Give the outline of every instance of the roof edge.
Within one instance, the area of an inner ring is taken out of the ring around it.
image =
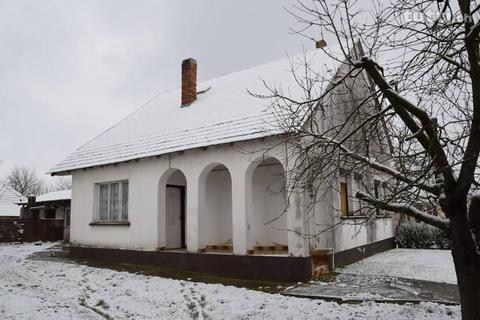
[[[141,160],[145,160],[149,159],[156,158],[170,154],[210,147],[217,146],[232,144],[234,143],[251,141],[278,136],[289,134],[285,132],[282,133],[274,133],[259,137],[244,139],[245,140],[239,139],[233,141],[218,143],[212,143],[212,144],[196,146],[197,147],[183,149],[165,153],[154,154],[145,156],[136,157],[131,159],[116,161],[112,161],[104,164],[100,164],[82,167],[71,169],[61,170],[57,171],[53,168],[45,173],[51,176],[62,176],[71,175],[72,173],[77,171],[112,166],[133,162],[137,162]]]

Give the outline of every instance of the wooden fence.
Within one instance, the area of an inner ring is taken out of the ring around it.
[[[8,219],[0,219],[0,242],[18,242],[43,241],[54,241],[63,239],[64,219],[30,220],[14,218],[10,218]]]

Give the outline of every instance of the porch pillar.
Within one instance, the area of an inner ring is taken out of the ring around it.
[[[287,216],[288,240],[288,250],[290,256],[303,257],[309,256],[310,252],[308,236],[309,233],[306,214],[306,195],[304,190],[296,190],[292,192],[291,191],[288,205]]]
[[[251,201],[251,184],[247,183],[246,174],[246,170],[237,170],[231,174],[232,182],[232,231],[233,253],[237,255],[243,255],[247,253],[248,247],[248,230],[247,219],[248,201]]]
[[[187,177],[186,203],[186,241],[187,251],[190,252],[195,253],[199,251],[199,225],[198,221],[200,204],[202,200],[205,196],[205,190],[199,190],[199,179],[198,175],[191,177],[192,176]]]

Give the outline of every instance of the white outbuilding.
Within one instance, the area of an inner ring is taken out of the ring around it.
[[[20,208],[17,203],[22,201],[26,201],[26,197],[22,195],[18,192],[12,188],[6,185],[0,185],[0,218],[20,218]]]

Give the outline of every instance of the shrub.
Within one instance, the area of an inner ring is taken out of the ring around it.
[[[451,243],[443,231],[437,228],[424,223],[411,220],[408,220],[401,223],[397,229],[396,238],[396,242],[399,248],[431,249],[451,249]]]

